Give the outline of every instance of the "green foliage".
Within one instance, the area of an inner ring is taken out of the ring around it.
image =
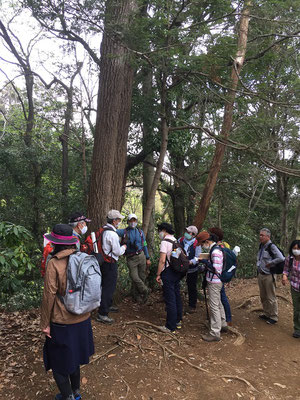
[[[36,265],[40,253],[32,244],[32,236],[26,228],[7,222],[0,222],[0,302],[7,305],[14,297],[13,307],[25,307],[36,298],[36,283],[32,279],[40,275]]]

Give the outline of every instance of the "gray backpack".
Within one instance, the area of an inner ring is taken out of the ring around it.
[[[58,295],[58,296],[65,306],[66,309],[70,312],[78,315],[92,311],[98,307],[99,307],[101,298],[101,274],[100,267],[95,256],[84,253],[78,251],[70,255],[67,268],[67,281],[66,294],[63,296]]]

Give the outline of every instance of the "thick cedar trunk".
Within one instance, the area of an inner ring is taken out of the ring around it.
[[[229,90],[224,110],[224,114],[223,123],[220,136],[224,139],[228,138],[232,126],[233,112],[233,108],[236,95],[236,91],[239,79],[239,74],[244,62],[247,44],[248,30],[248,25],[249,25],[251,1],[246,1],[240,20],[239,35],[236,57],[233,61],[231,76],[230,90]],[[205,220],[210,204],[219,173],[221,168],[226,146],[217,142],[215,151],[208,176],[204,187],[202,196],[194,221],[194,225],[201,229]]]
[[[89,215],[92,219],[91,228],[94,229],[100,226],[105,221],[108,209],[121,209],[122,191],[126,161],[127,142],[130,119],[132,88],[134,71],[129,61],[129,52],[114,35],[113,29],[109,29],[112,24],[128,25],[130,16],[136,7],[135,1],[127,0],[118,1],[114,0],[107,0],[105,29],[101,46],[101,54],[97,114],[92,162],[92,166],[88,205]]]

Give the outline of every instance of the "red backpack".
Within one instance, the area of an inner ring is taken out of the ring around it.
[[[51,242],[48,242],[46,246],[44,248],[42,258],[41,265],[40,269],[42,277],[44,277],[45,276],[46,268],[47,261],[49,261],[48,258],[50,254],[53,250],[53,246],[52,246]]]
[[[113,229],[108,227],[102,227],[95,233],[96,239],[96,241],[98,249],[98,253],[94,252],[93,242],[90,234],[86,239],[84,244],[81,249],[81,251],[83,251],[89,254],[91,254],[95,255],[99,264],[100,265],[101,265],[105,262],[109,263],[113,262],[113,258],[104,253],[102,246],[103,244],[103,233],[108,230],[113,231]]]

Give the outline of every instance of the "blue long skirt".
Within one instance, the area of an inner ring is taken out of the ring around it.
[[[77,369],[79,365],[88,364],[89,362],[89,358],[94,352],[94,347],[92,330],[90,317],[86,320],[77,324],[61,325],[63,324],[50,323],[50,333],[51,339],[47,336],[43,350],[44,363],[46,371],[50,369],[64,375],[68,375],[73,373]]]

